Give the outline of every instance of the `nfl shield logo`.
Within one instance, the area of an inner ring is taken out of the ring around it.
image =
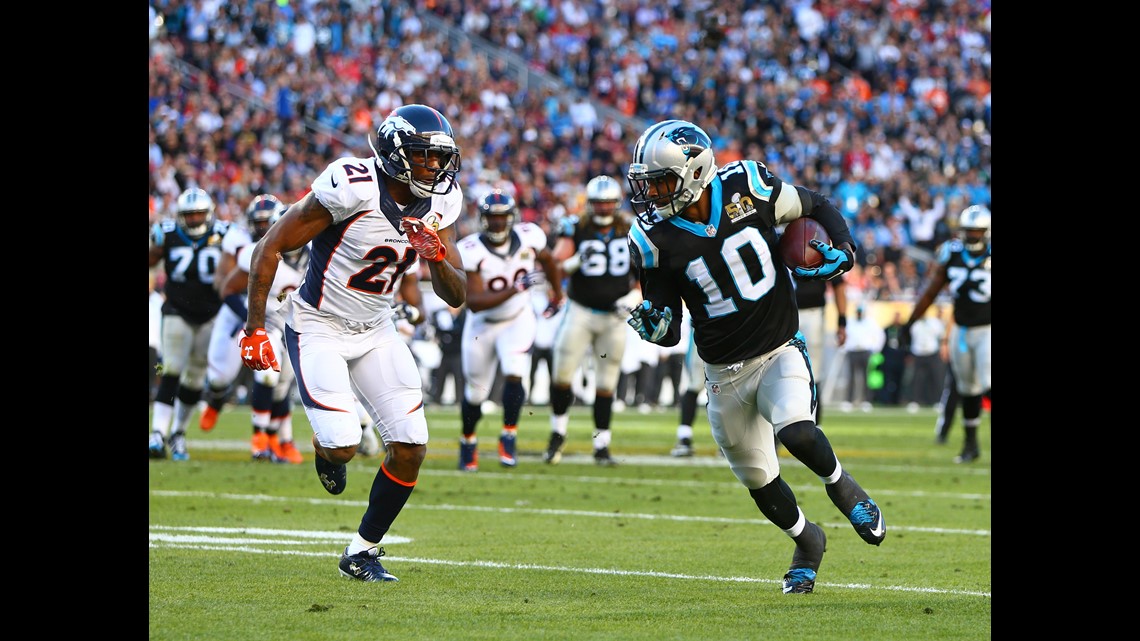
[[[706,226],[705,231],[706,235],[711,238],[715,236],[717,231],[716,227],[711,224]]]
[[[719,395],[721,391],[720,385],[717,383],[713,383],[710,387],[710,389],[711,393],[715,395]]]

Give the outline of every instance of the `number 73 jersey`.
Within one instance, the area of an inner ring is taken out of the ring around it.
[[[629,242],[633,263],[637,269],[644,297],[659,309],[668,306],[679,313],[682,298],[691,315],[699,358],[710,364],[731,364],[768,352],[790,341],[798,330],[798,316],[790,274],[778,251],[777,223],[777,204],[785,212],[788,198],[799,198],[794,185],[780,181],[760,162],[748,160],[732,162],[720,168],[708,188],[711,192],[710,220],[704,225],[675,216],[648,226],[638,220],[630,229]]]

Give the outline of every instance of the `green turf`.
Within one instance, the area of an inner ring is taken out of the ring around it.
[[[458,409],[429,408],[432,441],[417,489],[389,534],[384,565],[401,579],[397,584],[363,584],[340,577],[336,558],[357,528],[379,458],[358,458],[349,464],[347,491],[335,497],[323,492],[312,466],[311,431],[302,412],[294,420],[304,464],[293,466],[248,461],[249,408],[236,406],[223,413],[215,430],[202,434],[193,418],[189,435],[190,462],[150,462],[150,639],[332,640],[729,639],[770,639],[863,641],[978,639],[991,637],[989,417],[981,425],[982,459],[965,467],[951,462],[961,440],[960,422],[948,445],[933,444],[933,413],[885,409],[868,414],[828,411],[825,430],[842,461],[883,508],[889,534],[881,547],[865,545],[828,499],[817,477],[783,451],[783,474],[809,518],[823,525],[829,541],[814,595],[783,595],[778,584],[791,558],[793,543],[762,515],[713,448],[702,409],[695,427],[697,458],[670,459],[677,412],[615,415],[612,451],[622,465],[601,469],[590,462],[591,409],[573,408],[565,462],[553,467],[539,461],[550,428],[547,408],[527,406],[519,430],[520,465],[512,470],[499,467],[495,451],[500,414],[488,414],[481,423],[480,473],[457,472]]]

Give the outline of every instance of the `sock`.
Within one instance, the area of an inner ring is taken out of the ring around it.
[[[346,554],[350,556],[377,546],[379,542],[371,542],[366,540],[357,533],[355,533],[353,538],[348,547]]]
[[[612,435],[611,431],[607,429],[608,430],[600,430],[594,433],[593,438],[593,449],[596,451],[608,447],[611,441]]]
[[[676,432],[678,442],[682,443],[686,445],[691,445],[693,429],[690,425],[679,425]]]
[[[404,506],[415,486],[415,483],[406,483],[391,476],[382,463],[371,487],[368,507],[362,518],[358,531],[359,536],[366,542],[375,541],[380,542]]]

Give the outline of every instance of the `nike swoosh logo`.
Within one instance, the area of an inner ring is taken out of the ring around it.
[[[335,180],[335,178],[334,176],[330,176],[330,181],[333,187],[335,188],[338,186]]]
[[[882,515],[880,514],[875,527],[871,528],[870,532],[873,536],[877,538],[882,536],[885,530]]]

